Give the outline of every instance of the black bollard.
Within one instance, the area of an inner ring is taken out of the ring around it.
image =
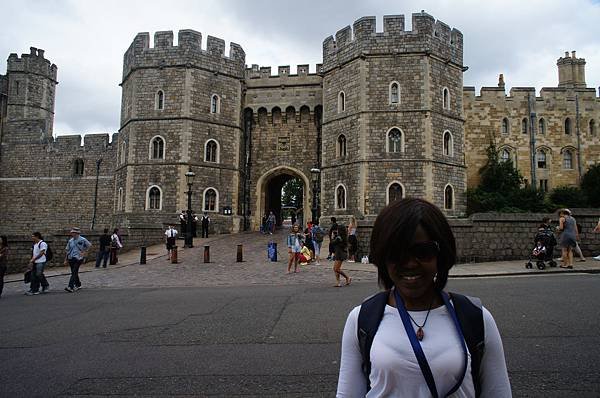
[[[210,246],[206,245],[204,247],[204,263],[210,263]]]
[[[241,244],[237,245],[237,262],[243,262],[243,246],[244,245]]]
[[[140,259],[140,264],[146,264],[146,248],[145,246],[141,246]]]

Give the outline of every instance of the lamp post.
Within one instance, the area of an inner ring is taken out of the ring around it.
[[[313,223],[317,220],[318,216],[317,214],[318,210],[317,200],[318,183],[321,170],[316,167],[314,167],[310,169],[313,184],[312,207],[312,221]]]
[[[187,194],[188,198],[187,215],[187,223],[185,241],[184,247],[193,248],[192,222],[191,197],[192,199],[192,187],[195,175],[195,174],[190,168],[185,174],[186,181],[188,188]]]

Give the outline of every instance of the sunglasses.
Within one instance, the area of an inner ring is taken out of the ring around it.
[[[426,241],[417,243],[409,247],[405,253],[401,254],[394,258],[390,259],[392,263],[403,264],[407,262],[410,258],[414,258],[419,262],[429,262],[437,258],[440,252],[439,242],[435,241]]]

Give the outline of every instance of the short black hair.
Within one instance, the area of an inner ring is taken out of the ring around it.
[[[380,285],[386,289],[391,289],[394,284],[387,271],[387,264],[392,262],[406,252],[412,243],[417,226],[421,226],[431,240],[438,242],[440,251],[437,260],[437,275],[435,283],[436,290],[442,290],[447,282],[449,271],[456,262],[456,244],[454,235],[446,218],[439,208],[426,200],[413,198],[409,198],[392,202],[381,211],[377,217],[372,232],[370,244],[370,262],[376,265],[378,269],[378,277]]]
[[[37,237],[38,239],[43,240],[41,233],[36,231],[37,232],[33,232],[32,235],[33,236]]]

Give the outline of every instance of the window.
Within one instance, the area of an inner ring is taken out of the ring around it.
[[[217,142],[217,141],[211,139],[206,142],[205,147],[205,152],[204,161],[207,162],[219,163],[219,146]]]
[[[546,133],[546,125],[545,120],[544,118],[540,118],[539,123],[539,134],[545,135]]]
[[[216,113],[220,113],[221,101],[220,97],[216,94],[213,94],[211,97],[211,113],[216,114]]]
[[[527,118],[523,118],[522,121],[521,128],[522,126],[522,134],[527,134],[528,132],[528,122]]]
[[[155,109],[158,110],[163,110],[164,108],[164,92],[161,90],[160,90],[156,93],[155,100]]]
[[[341,184],[336,187],[335,195],[336,197],[336,208],[337,210],[341,210],[346,209],[346,188],[342,185]]]
[[[274,107],[272,110],[272,123],[275,124],[281,124],[282,120],[281,109],[278,107]]]
[[[121,186],[118,191],[117,212],[118,211],[122,211],[123,209],[123,189]]]
[[[404,152],[404,145],[403,134],[401,130],[397,128],[393,128],[388,131],[387,136],[387,149],[386,147],[388,153],[397,153]]]
[[[162,192],[158,186],[153,186],[148,189],[147,194],[147,201],[146,210],[162,210]]]
[[[501,133],[504,135],[508,135],[510,131],[509,128],[509,123],[508,118],[503,118],[502,120]]]
[[[342,90],[338,95],[338,113],[344,112],[345,110],[345,94]]]
[[[15,84],[15,94],[18,95],[19,95],[20,82],[18,81],[16,81]]]
[[[546,152],[543,150],[539,150],[537,154],[537,167],[541,169],[546,169],[547,167],[547,163]]]
[[[387,204],[394,202],[394,201],[402,199],[404,196],[404,191],[403,187],[400,183],[396,182],[393,182],[393,183],[389,185],[387,193],[388,198],[387,199]]]
[[[203,211],[212,212],[218,212],[218,193],[216,189],[211,187],[206,189],[203,194]]]
[[[564,128],[565,134],[570,135],[572,132],[571,120],[570,118],[566,118],[564,124]]]
[[[76,159],[73,164],[73,176],[78,177],[80,177],[84,175],[84,163],[83,159]]]
[[[506,162],[510,160],[511,159],[510,152],[508,149],[503,149],[501,152],[501,160],[502,162]]]
[[[396,82],[392,82],[389,87],[389,103],[393,105],[395,104],[399,104],[400,102],[400,91],[399,84]]]
[[[450,131],[446,130],[444,133],[443,138],[443,154],[446,156],[453,156],[453,137]]]
[[[448,110],[450,110],[450,96],[449,89],[445,87],[443,89],[443,109]]]
[[[591,136],[595,136],[596,134],[596,123],[594,119],[591,119],[589,123],[589,133]]]
[[[454,200],[453,195],[453,190],[452,186],[449,184],[445,187],[444,194],[444,208],[447,210],[452,210],[453,208],[453,204]]]
[[[346,139],[346,138],[342,133],[339,137],[338,135],[337,144],[337,157],[343,157],[347,156]]]
[[[126,144],[124,141],[121,145],[121,159],[120,157],[121,164],[125,163],[126,161]]]
[[[540,180],[539,181],[539,190],[542,192],[548,192],[548,180],[546,179],[542,179]]]
[[[565,150],[563,153],[563,168],[566,169],[572,169],[573,167],[573,156],[572,151],[568,150]]]
[[[155,136],[151,141],[150,150],[150,158],[153,159],[164,159],[165,155],[165,142],[163,138],[159,136]]]

